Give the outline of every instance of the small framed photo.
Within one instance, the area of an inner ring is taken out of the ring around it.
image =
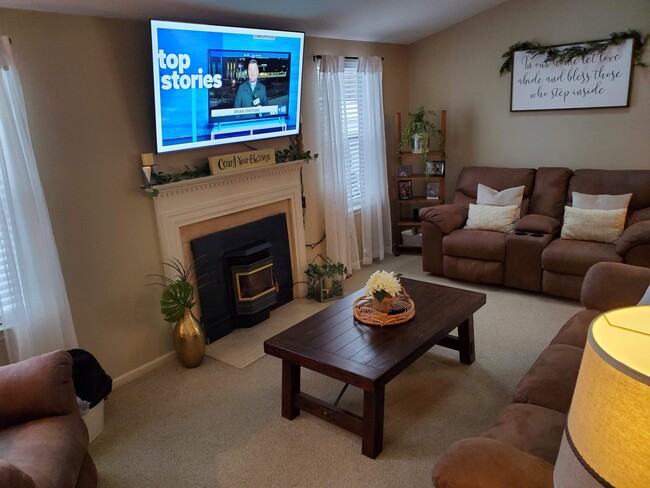
[[[402,181],[398,182],[399,194],[399,200],[407,200],[412,198],[412,183],[411,179],[406,181]]]
[[[432,200],[436,200],[440,199],[440,183],[438,182],[428,182],[426,188],[426,195],[427,199]]]
[[[402,165],[397,167],[397,177],[411,177],[412,175],[412,165]]]
[[[444,176],[445,172],[445,161],[432,161],[430,160],[426,162],[425,174],[428,176]]]

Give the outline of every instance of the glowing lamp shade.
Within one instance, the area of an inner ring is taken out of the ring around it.
[[[614,310],[600,315],[591,324],[574,394],[554,473],[555,488],[594,487],[650,487],[650,306],[638,306]]]

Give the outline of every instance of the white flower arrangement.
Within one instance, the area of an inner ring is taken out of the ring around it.
[[[395,297],[403,290],[399,278],[402,274],[396,274],[393,272],[382,271],[375,271],[370,277],[365,286],[365,292],[367,296],[371,296],[380,302],[388,296]]]

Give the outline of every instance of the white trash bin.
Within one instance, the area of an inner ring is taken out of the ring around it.
[[[92,408],[82,417],[87,427],[89,434],[89,442],[94,441],[97,436],[103,431],[104,425],[104,400],[102,400]]]

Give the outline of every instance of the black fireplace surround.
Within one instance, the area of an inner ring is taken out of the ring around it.
[[[293,299],[293,282],[290,251],[286,221],[286,214],[281,213],[239,226],[214,233],[192,240],[190,245],[195,262],[201,309],[201,318],[206,332],[207,342],[210,343],[228,334],[236,328],[250,326],[268,317],[268,310],[283,305]],[[263,311],[252,315],[239,315],[236,310],[236,297],[231,274],[232,256],[241,254],[242,249],[260,247],[260,246],[269,250],[272,260],[272,274],[277,286],[276,301]]]

